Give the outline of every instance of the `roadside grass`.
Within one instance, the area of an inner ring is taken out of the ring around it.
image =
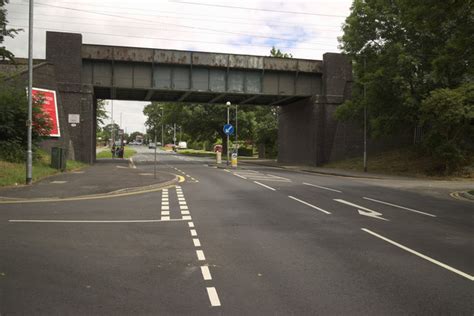
[[[179,149],[178,152],[180,154],[191,156],[204,157],[215,157],[216,154],[212,151],[199,150],[191,149]]]
[[[474,190],[470,190],[472,191],[468,191],[469,194],[474,195]]]
[[[26,167],[25,163],[13,163],[4,161],[0,161],[0,187],[16,185],[25,184],[26,172]],[[33,177],[33,181],[35,182],[45,177],[60,173],[60,171],[56,169],[50,167],[50,160],[51,158],[49,154],[42,152],[41,155],[41,159],[35,162],[34,161],[32,172]],[[77,161],[69,160],[67,162],[66,171],[78,170],[88,165]]]
[[[107,149],[102,151],[96,155],[96,158],[112,158],[112,154],[110,149]],[[137,152],[133,149],[128,147],[125,147],[124,158],[129,158],[135,155],[136,153]]]
[[[447,177],[435,172],[436,168],[436,163],[429,157],[423,156],[413,148],[404,148],[371,155],[369,153],[367,160],[368,172],[375,173],[397,175],[404,176],[427,177],[445,178]],[[358,171],[363,171],[363,158],[361,157],[345,159],[327,164],[322,167]],[[474,173],[467,168],[466,171],[451,175],[449,177],[455,178],[457,177],[470,178],[474,177]]]

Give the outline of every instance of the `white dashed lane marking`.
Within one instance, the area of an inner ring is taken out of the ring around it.
[[[203,277],[204,280],[212,280],[212,277],[210,273],[209,268],[208,266],[201,266],[201,270]]]
[[[204,252],[201,250],[196,250],[196,254],[199,261],[203,261],[207,260],[205,258]]]
[[[326,187],[313,184],[309,183],[302,183],[305,185],[314,187],[326,190],[335,192],[339,193],[343,193],[341,191],[334,189]]]
[[[290,198],[301,203],[310,207],[326,214],[331,214],[331,213],[323,209],[309,203],[292,196],[287,196]]]
[[[216,289],[213,287],[207,287],[207,290],[208,294],[211,304],[211,306],[221,306],[221,305]]]

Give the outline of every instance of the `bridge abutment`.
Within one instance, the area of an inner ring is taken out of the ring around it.
[[[93,163],[95,159],[95,124],[94,91],[92,85],[86,85],[82,83],[82,36],[79,34],[73,34],[54,32],[47,32],[46,44],[46,60],[54,66],[56,75],[58,100],[60,100],[62,111],[67,113],[62,121],[61,131],[66,133],[68,138],[66,140],[69,158],[88,163]],[[68,121],[68,114],[80,114],[80,123],[71,125]]]
[[[283,163],[319,165],[344,156],[348,142],[341,142],[340,137],[336,137],[341,129],[353,128],[337,121],[334,117],[334,113],[337,107],[350,97],[352,76],[352,68],[349,60],[345,55],[328,53],[323,56],[323,67],[320,94],[300,101],[280,107],[279,114],[278,148],[278,161]]]

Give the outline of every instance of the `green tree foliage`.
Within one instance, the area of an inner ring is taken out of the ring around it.
[[[8,0],[0,0],[0,45],[4,42],[5,37],[9,37],[14,38],[17,33],[23,30],[21,29],[15,29],[6,27],[8,23],[7,16],[7,11],[4,6],[10,1]],[[3,60],[7,59],[14,62],[14,55],[8,50],[4,46],[0,46],[0,58]]]
[[[0,159],[15,162],[19,162],[24,160],[27,142],[27,132],[26,123],[28,116],[28,103],[25,89],[20,86],[9,85],[4,82],[0,81],[0,149]],[[33,148],[36,149],[38,143],[44,135],[48,135],[52,127],[52,123],[48,115],[42,112],[41,104],[44,101],[40,98],[35,98],[33,105],[33,130],[32,134]]]
[[[425,145],[428,152],[432,154],[442,165],[440,169],[449,172],[455,170],[461,165],[465,164],[470,159],[469,154],[474,148],[474,83],[469,83],[461,86],[455,89],[437,89],[431,92],[429,96],[422,102],[421,109],[421,120],[424,125],[431,127],[427,129]]]
[[[428,97],[432,90],[444,88],[456,88],[463,83],[471,81],[474,77],[474,0],[422,1],[398,0],[392,1],[370,0],[354,0],[351,11],[343,27],[344,35],[340,39],[341,47],[345,53],[352,57],[355,76],[352,99],[339,107],[336,113],[338,119],[361,121],[363,107],[367,105],[369,116],[369,132],[374,136],[393,134],[400,130],[411,129],[419,125],[423,115],[421,105],[424,99]],[[363,95],[364,86],[366,90],[365,101]]]
[[[286,58],[293,58],[293,57],[291,53],[284,53],[279,49],[277,49],[273,46],[271,50],[270,51],[270,55],[271,57]]]
[[[129,135],[127,140],[128,142],[129,143],[135,141],[137,136],[142,136],[143,138],[144,134],[143,133],[136,131],[134,132],[133,132]]]
[[[96,117],[96,121],[97,131],[100,131],[101,129],[101,125],[102,127],[105,123],[104,121],[109,118],[108,114],[105,108],[106,100],[97,100]]]

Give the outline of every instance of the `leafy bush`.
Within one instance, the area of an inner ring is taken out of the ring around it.
[[[421,109],[421,119],[426,131],[423,141],[424,148],[434,158],[440,162],[440,170],[446,173],[450,173],[469,163],[469,158],[473,151],[474,127],[474,83],[467,83],[455,89],[439,89],[432,91],[428,97],[422,102]]]
[[[241,156],[252,157],[253,155],[253,149],[251,148],[239,148],[238,151],[238,155]]]
[[[25,152],[27,145],[27,132],[26,123],[28,116],[28,104],[26,94],[26,90],[20,85],[10,85],[0,81],[0,149],[0,159],[13,162],[23,161],[25,158]],[[49,116],[42,112],[41,106],[43,99],[35,99],[33,105],[33,130],[32,135],[33,149],[36,149],[38,143],[44,135],[47,135],[51,129],[51,122]]]

